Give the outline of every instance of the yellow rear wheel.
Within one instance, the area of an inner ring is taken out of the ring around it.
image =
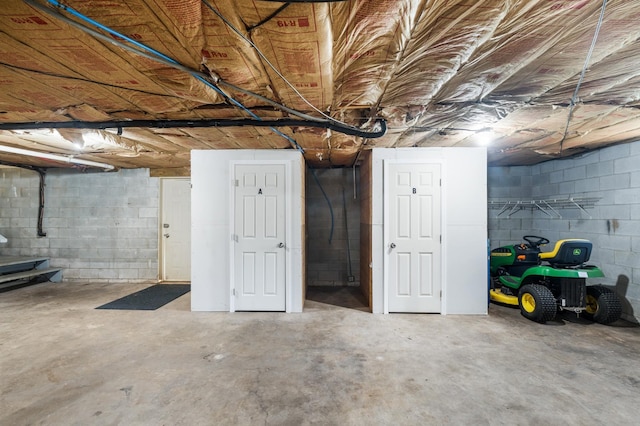
[[[590,319],[602,324],[609,324],[620,319],[622,314],[622,303],[620,299],[613,290],[602,285],[595,285],[591,286],[587,286],[586,308],[584,312],[584,317]]]
[[[522,307],[525,311],[529,313],[533,313],[534,312],[536,307],[536,303],[535,299],[532,294],[528,293],[526,293],[522,295],[521,301]]]
[[[596,298],[592,295],[591,294],[587,294],[586,301],[586,310],[585,308],[586,313],[590,315],[594,315],[597,311],[598,307],[598,302]]]

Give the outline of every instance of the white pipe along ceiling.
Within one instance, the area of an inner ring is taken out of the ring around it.
[[[568,156],[609,145],[640,140],[640,9],[640,2],[620,0],[378,0],[293,1],[249,0],[186,0],[172,3],[163,0],[5,0],[0,15],[0,163],[40,167],[147,168],[188,172],[191,149],[298,149],[312,168],[355,166],[362,151],[376,147],[463,147],[487,145],[489,165],[525,165]]]

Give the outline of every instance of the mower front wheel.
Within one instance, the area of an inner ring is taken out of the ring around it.
[[[587,286],[587,304],[586,309],[583,314],[586,318],[602,324],[609,324],[620,319],[622,312],[622,305],[616,293],[610,289],[601,285],[596,285],[592,286]]]
[[[522,287],[519,293],[518,300],[520,309],[523,316],[535,322],[544,323],[555,318],[557,311],[557,307],[555,298],[552,292],[545,286],[538,284],[530,284]]]

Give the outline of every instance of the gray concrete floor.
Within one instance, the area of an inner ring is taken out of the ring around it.
[[[569,317],[542,326],[526,320],[514,309],[491,305],[489,316],[378,315],[308,300],[303,314],[257,313],[189,313],[189,293],[156,311],[116,311],[93,308],[145,287],[141,285],[45,283],[0,294],[0,425],[143,425],[385,425],[466,424],[637,425],[640,400],[640,329],[624,322],[608,327]]]
[[[306,297],[308,301],[313,301],[325,304],[347,308],[355,309],[367,312],[371,312],[368,302],[359,287],[345,286],[308,286],[306,290]]]

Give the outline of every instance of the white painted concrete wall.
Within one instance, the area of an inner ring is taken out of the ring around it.
[[[287,191],[286,196],[291,204],[290,220],[287,224],[287,265],[286,308],[287,312],[302,312],[304,290],[303,239],[302,230],[304,222],[304,172],[302,155],[297,151],[269,150],[193,150],[191,158],[192,203],[191,207],[192,233],[191,264],[191,311],[230,311],[231,262],[230,243],[233,232],[230,221],[233,189],[232,180],[234,162],[254,162],[258,164],[278,162],[287,166]]]
[[[68,169],[48,169],[46,177],[44,218],[43,227],[46,237],[38,237],[36,231],[38,212],[39,175],[35,172],[17,168],[0,168],[0,232],[8,238],[8,242],[0,246],[0,255],[50,257],[50,265],[63,268],[64,281],[101,282],[125,282],[138,283],[155,282],[158,278],[158,235],[159,179],[149,177],[149,169],[123,170],[108,173],[102,172],[85,173]]]
[[[590,262],[600,266],[606,277],[596,281],[612,286],[623,299],[623,318],[636,322],[640,321],[640,141],[600,149],[573,158],[550,161],[531,166],[489,168],[489,199],[538,199],[580,197],[595,197],[599,200],[585,213],[575,208],[559,209],[560,217],[551,217],[538,210],[521,210],[511,216],[503,215],[497,217],[498,210],[490,209],[489,232],[492,247],[522,242],[522,235],[538,235],[549,238],[553,242],[565,238],[587,238],[594,244]]]
[[[384,160],[398,160],[442,164],[442,222],[443,249],[442,263],[443,314],[487,314],[488,307],[487,278],[487,183],[486,148],[400,148],[396,149],[372,149],[373,230],[372,239],[373,258],[372,297],[372,312],[383,313],[384,246],[383,242],[384,210],[383,176]]]

